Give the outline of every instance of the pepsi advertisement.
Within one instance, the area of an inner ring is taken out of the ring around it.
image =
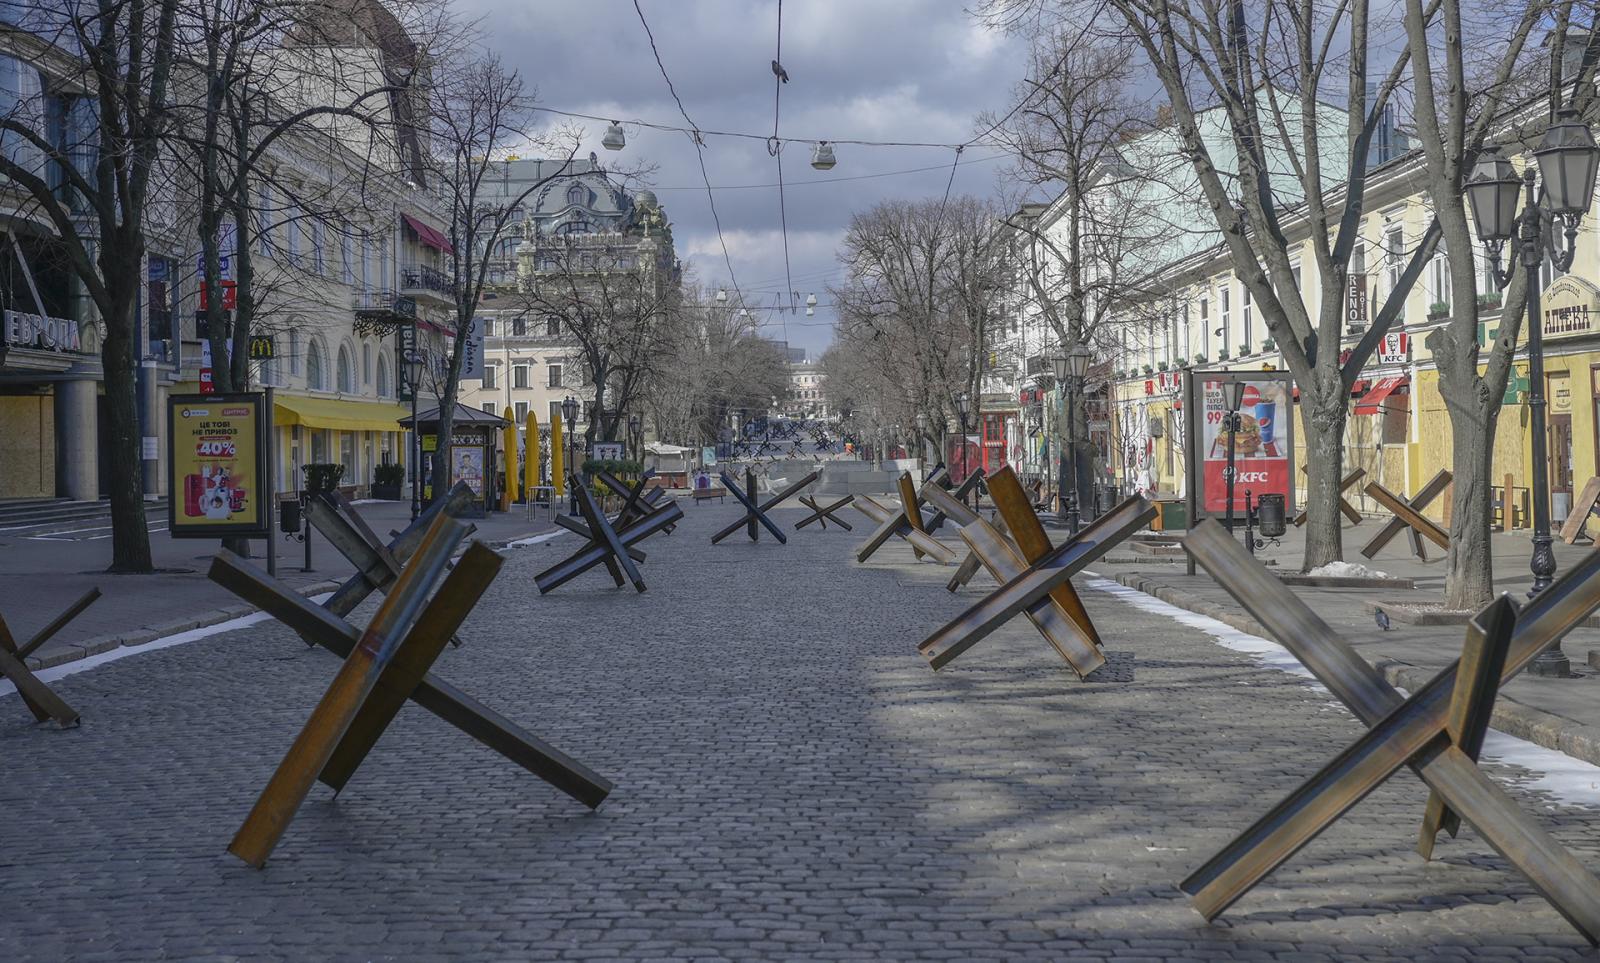
[[[1246,507],[1246,497],[1257,498],[1264,493],[1283,494],[1285,503],[1292,506],[1289,420],[1292,416],[1289,382],[1281,379],[1245,380],[1245,387],[1239,411],[1239,428],[1233,439],[1235,470],[1234,509],[1241,516]],[[1227,470],[1230,434],[1225,429],[1227,410],[1223,381],[1206,381],[1203,387],[1203,508],[1209,515],[1227,512]]]

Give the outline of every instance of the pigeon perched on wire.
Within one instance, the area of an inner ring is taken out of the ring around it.
[[[771,60],[771,67],[773,74],[783,83],[789,83],[789,77],[786,71],[777,60]]]

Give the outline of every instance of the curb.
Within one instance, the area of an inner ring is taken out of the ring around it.
[[[139,646],[179,633],[206,627],[258,612],[258,607],[245,604],[229,606],[151,626],[65,644],[63,648],[46,656],[30,656],[27,661],[29,667],[37,671],[69,663],[124,646]],[[300,587],[294,591],[303,596],[311,596],[335,590],[342,582],[329,580]]]
[[[1502,693],[1496,700],[1490,724],[1496,730],[1595,765],[1600,765],[1600,727],[1586,725],[1525,705]],[[1177,589],[1136,573],[1114,575],[1112,580],[1182,609],[1217,620],[1243,632],[1267,639],[1273,638],[1258,622],[1236,609],[1193,598]],[[1392,685],[1410,692],[1417,691],[1437,673],[1393,659],[1384,659],[1372,663]]]

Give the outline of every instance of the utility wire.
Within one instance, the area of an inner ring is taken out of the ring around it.
[[[834,183],[946,170],[948,166],[941,164],[855,175],[797,180],[789,179],[786,186],[802,186]],[[716,190],[772,189],[781,186],[775,182],[770,183],[714,185]],[[651,186],[652,191],[704,191],[703,185],[686,186]],[[967,165],[1006,159],[1011,155],[997,154],[963,161]]]
[[[708,203],[730,280],[736,296],[743,302],[731,261],[731,258],[715,203],[715,199],[704,160],[704,142],[701,133],[689,116],[674,86],[661,58],[654,36],[638,0],[633,1],[637,15],[645,31],[655,60],[666,84],[683,117],[689,125],[689,129],[678,129],[688,136],[696,150],[698,164],[705,187]]]
[[[661,131],[685,133],[699,137],[717,137],[738,138],[769,142],[772,138],[769,134],[704,129],[693,126],[683,127],[638,119],[623,119],[534,105],[530,110],[578,119],[595,121],[608,124],[613,122]],[[781,137],[783,143],[814,144],[824,140],[831,144],[871,147],[952,149],[958,146],[967,146],[977,142],[978,137],[963,144],[951,143],[796,137]],[[1005,145],[993,144],[998,148]],[[639,3],[635,0],[636,9]]]

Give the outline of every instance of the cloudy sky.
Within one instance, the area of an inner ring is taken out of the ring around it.
[[[783,4],[782,62],[791,79],[782,92],[780,134],[799,138],[960,143],[973,137],[977,113],[1003,108],[1024,62],[1017,41],[977,26],[956,0],[790,0]],[[626,125],[629,119],[684,125],[653,58],[632,0],[461,0],[466,13],[482,18],[486,40],[536,88],[542,106],[623,120],[629,144],[622,154],[607,153],[599,144],[605,125],[588,122],[585,146],[616,166],[653,163],[652,185],[672,222],[679,255],[707,286],[724,285],[728,276],[694,150],[686,136]],[[793,144],[784,153],[791,289],[819,297],[816,317],[767,311],[767,332],[817,353],[830,342],[832,317],[825,288],[839,278],[836,250],[852,213],[885,198],[941,197],[954,155],[950,149],[838,146],[838,166],[825,174],[809,167],[809,145]],[[663,62],[689,115],[700,129],[771,133],[778,0],[640,0]],[[735,276],[747,299],[770,305],[787,290],[775,162],[762,141],[708,137],[705,161]],[[991,194],[1001,166],[992,148],[968,148],[955,177],[953,193]],[[932,168],[877,178],[864,175]]]

